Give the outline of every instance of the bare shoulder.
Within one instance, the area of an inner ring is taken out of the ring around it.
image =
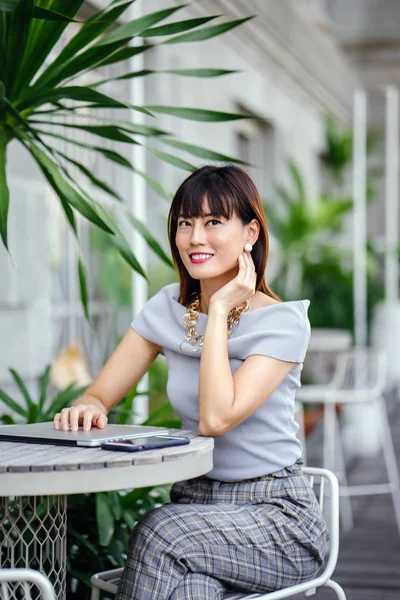
[[[251,299],[251,310],[253,310],[264,307],[269,306],[280,303],[280,301],[274,299],[269,296],[263,292],[257,291],[253,297]]]

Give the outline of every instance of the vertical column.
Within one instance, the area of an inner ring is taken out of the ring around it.
[[[353,286],[355,330],[355,345],[360,346],[365,346],[367,342],[367,282],[366,259],[367,224],[366,198],[367,180],[367,153],[366,149],[367,133],[367,99],[365,91],[361,89],[356,89],[354,94],[353,107],[353,275],[354,281]]]
[[[397,250],[399,235],[398,219],[399,219],[398,201],[399,191],[399,92],[397,88],[389,84],[386,88],[386,119],[385,142],[385,240],[385,299],[388,304],[395,304],[398,300],[398,287],[399,271]]]
[[[146,182],[138,173],[132,173],[131,212],[141,221],[146,222]],[[147,300],[148,292],[148,286],[146,280],[136,272],[132,272],[132,307],[134,316],[141,310]],[[132,235],[133,252],[146,272],[148,265],[146,244],[144,238],[134,229]],[[130,105],[143,106],[145,101],[144,78],[138,77],[130,80]],[[138,171],[144,172],[146,168],[146,151],[144,147],[137,145],[130,145],[132,163]],[[148,396],[140,396],[135,399],[135,422],[143,422],[148,416]],[[141,71],[144,67],[143,53],[131,58],[129,71]],[[141,17],[143,11],[140,3],[135,3],[130,9],[128,13],[131,19]],[[129,116],[132,121],[139,124],[144,124],[144,115],[140,112],[131,110]],[[144,375],[138,387],[138,391],[143,391],[148,388],[148,375]],[[133,41],[138,44],[138,39]]]

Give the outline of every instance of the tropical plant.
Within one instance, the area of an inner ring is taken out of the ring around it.
[[[10,368],[9,370],[14,381],[21,394],[24,403],[22,404],[15,399],[11,398],[4,390],[0,389],[0,399],[8,409],[8,412],[0,415],[0,421],[4,424],[29,423],[47,422],[52,420],[55,414],[60,411],[78,397],[85,391],[86,387],[76,387],[74,383],[70,384],[65,390],[58,392],[51,400],[49,397],[49,381],[51,365],[48,365],[40,376],[39,381],[38,400],[33,398],[22,378],[14,369]]]
[[[279,240],[283,257],[283,267],[280,279],[277,283],[277,291],[286,299],[297,297],[302,287],[303,273],[302,266],[307,256],[311,253],[315,253],[321,243],[326,242],[327,235],[339,231],[342,224],[343,217],[350,209],[353,203],[347,198],[336,198],[321,193],[314,201],[308,198],[301,172],[293,160],[288,160],[288,166],[291,178],[291,188],[281,185],[277,186],[278,195],[283,205],[280,211],[274,202],[265,203],[265,211],[272,231]]]
[[[303,264],[303,279],[301,293],[301,297],[309,299],[311,303],[309,316],[312,327],[345,329],[349,331],[354,331],[353,271],[351,257],[342,250],[333,246],[326,245],[320,248],[317,259],[307,258]],[[375,251],[368,244],[367,253],[367,298],[368,302],[367,311],[368,323],[370,323],[374,305],[383,298],[383,286],[380,276],[379,260]]]
[[[120,119],[94,116],[102,109],[139,111],[152,118],[156,114],[167,114],[186,119],[215,123],[245,118],[249,116],[216,111],[172,106],[133,106],[102,93],[99,89],[113,78],[86,85],[79,84],[79,77],[104,66],[121,63],[158,45],[197,42],[213,38],[242,24],[250,17],[202,27],[219,16],[213,15],[160,24],[186,5],[177,5],[119,24],[120,17],[128,10],[135,0],[111,0],[105,9],[93,15],[85,22],[80,21],[79,12],[85,0],[0,0],[0,233],[4,246],[8,249],[7,222],[10,198],[7,182],[6,151],[8,144],[15,139],[30,153],[58,198],[65,216],[77,240],[78,266],[81,300],[88,316],[88,298],[85,267],[79,247],[77,220],[78,213],[108,235],[110,242],[130,266],[145,278],[146,273],[132,252],[118,224],[80,181],[75,174],[79,172],[95,187],[117,202],[122,212],[164,262],[171,265],[171,261],[143,223],[134,217],[123,203],[119,194],[105,181],[93,174],[89,167],[57,149],[57,140],[80,147],[125,167],[144,177],[148,184],[169,201],[170,195],[159,183],[137,168],[120,152],[106,148],[101,142],[110,140],[126,144],[143,144],[159,159],[188,171],[195,168],[190,162],[138,140],[152,140],[203,159],[244,163],[231,157],[175,139],[172,134],[159,128]],[[221,77],[236,71],[213,68],[167,70],[172,76],[197,77]],[[70,23],[81,23],[80,27],[63,49],[53,55],[55,45]],[[154,70],[119,73],[114,79],[132,79],[152,75]],[[76,131],[101,139],[99,144],[77,141],[70,133]]]
[[[350,174],[350,169],[352,164],[353,146],[353,132],[351,128],[344,126],[340,126],[336,120],[331,116],[327,116],[325,123],[325,149],[321,156],[322,162],[325,167],[325,179],[324,184],[328,187],[327,191],[332,194],[342,194]],[[366,149],[369,162],[375,155],[382,136],[380,131],[369,129],[367,133]],[[367,198],[370,202],[375,196],[374,178],[380,173],[381,169],[369,165],[367,171]]]

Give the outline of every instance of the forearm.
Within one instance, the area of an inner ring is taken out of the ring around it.
[[[200,363],[199,382],[199,430],[202,435],[208,435],[217,436],[222,434],[224,426],[228,422],[234,400],[234,384],[229,361],[227,337],[227,314],[217,307],[210,307],[207,325],[205,333]]]

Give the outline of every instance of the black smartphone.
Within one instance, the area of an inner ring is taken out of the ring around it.
[[[161,436],[153,436],[129,439],[123,439],[101,443],[101,448],[107,450],[134,452],[176,446],[185,445],[190,443],[190,438],[177,436],[159,435]]]

